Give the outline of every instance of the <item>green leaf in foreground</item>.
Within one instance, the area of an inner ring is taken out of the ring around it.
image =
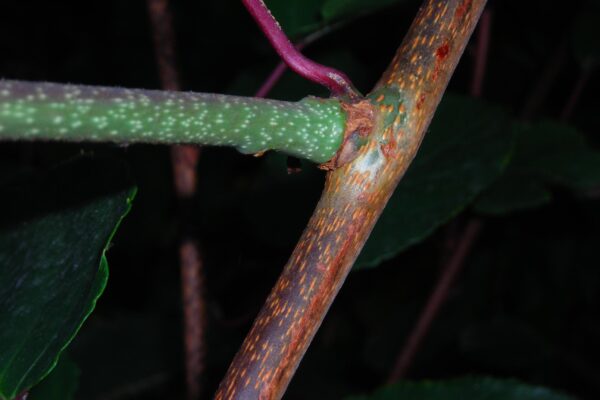
[[[94,307],[106,284],[108,269],[105,253],[108,245],[120,221],[128,211],[135,191],[130,183],[124,164],[107,161],[81,160],[64,165],[44,174],[9,184],[0,189],[0,209],[3,215],[0,219],[0,332],[0,399],[10,399],[39,382],[55,365],[60,354],[73,338]]]
[[[74,400],[78,385],[80,371],[76,364],[68,357],[63,354],[60,359],[57,365],[47,377],[38,385],[31,390],[29,394],[28,400]]]
[[[443,381],[404,382],[380,389],[370,396],[352,396],[345,400],[461,400],[467,399],[488,400],[574,400],[569,396],[554,392],[546,388],[524,384],[514,380],[504,380],[489,378],[462,378],[453,380]]]
[[[518,210],[534,207],[549,202],[552,196],[549,187],[556,186],[576,191],[590,189],[600,184],[600,152],[593,149],[587,144],[583,136],[575,129],[566,125],[545,121],[534,125],[516,125],[519,133],[515,148],[515,152],[505,173],[499,180],[481,195],[475,205],[477,211],[485,214],[502,215]]]
[[[514,135],[510,129],[507,116],[503,111],[472,99],[455,96],[446,96],[440,106],[418,154],[390,200],[357,261],[356,268],[372,267],[395,256],[404,249],[424,239],[438,227],[449,220],[471,203],[475,196],[488,186],[500,175],[508,161],[512,149]]]

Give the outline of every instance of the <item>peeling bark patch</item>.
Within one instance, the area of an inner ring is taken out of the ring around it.
[[[354,103],[341,103],[342,109],[347,113],[347,121],[344,133],[344,139],[336,155],[329,161],[320,165],[319,168],[325,170],[333,170],[353,160],[358,154],[358,150],[361,146],[363,141],[362,139],[367,137],[371,132],[373,128],[375,116],[375,108],[369,100],[362,100]]]
[[[447,39],[441,46],[436,49],[435,54],[435,64],[434,69],[432,75],[432,80],[435,81],[438,77],[443,68],[445,62],[449,54],[450,50],[450,45]]]
[[[397,154],[397,146],[398,144],[394,137],[392,136],[386,143],[380,144],[380,149],[383,155],[387,158],[395,158]]]
[[[374,108],[370,101],[366,100],[364,100],[350,104],[342,103],[342,107],[348,114],[346,129],[346,135],[356,132],[361,136],[367,136],[371,131],[373,127],[374,112]]]

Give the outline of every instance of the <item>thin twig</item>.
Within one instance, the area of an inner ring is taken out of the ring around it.
[[[529,120],[533,118],[545,100],[551,88],[556,81],[559,74],[567,59],[568,40],[566,36],[561,39],[549,60],[546,64],[540,76],[530,94],[522,110],[521,117],[524,120]]]
[[[204,343],[205,331],[206,309],[204,299],[204,282],[202,260],[197,243],[188,239],[182,242],[180,246],[180,255],[182,294],[185,328],[184,337],[186,364],[186,375],[187,397],[190,400],[200,399],[201,393],[200,379],[204,368],[204,362],[205,348]]]
[[[477,43],[476,47],[474,69],[470,89],[471,96],[478,98],[482,96],[483,85],[486,69],[488,56],[489,44],[491,33],[492,15],[491,11],[488,9],[483,11],[477,30]]]
[[[388,378],[388,383],[393,383],[404,377],[411,364],[413,359],[437,314],[447,297],[449,290],[462,267],[481,229],[482,225],[479,220],[471,220],[467,225],[459,243],[446,266],[444,266],[439,280],[432,292],[416,324],[408,338]]]
[[[575,84],[561,113],[560,119],[563,123],[570,119],[582,93],[591,75],[592,68],[582,68],[582,69]]]
[[[258,90],[255,95],[255,97],[262,98],[266,97],[270,92],[275,85],[281,78],[287,69],[287,65],[282,61],[280,61]],[[300,51],[304,48],[304,43],[298,43],[296,46],[296,50]]]
[[[185,239],[180,244],[179,252],[183,310],[186,382],[187,400],[198,400],[201,395],[201,379],[204,367],[203,361],[205,350],[204,342],[206,319],[206,309],[203,296],[204,290],[203,265],[197,243],[190,239]],[[168,5],[168,0],[147,0],[148,7],[153,31],[157,62],[162,87],[167,90],[179,90],[181,86],[175,59],[175,51],[172,18]],[[191,198],[196,191],[197,179],[196,168],[199,156],[199,147],[189,146],[172,146],[171,151],[175,190],[177,195],[183,203]],[[189,207],[181,206],[180,211],[180,222],[188,221]]]
[[[287,64],[283,61],[280,61],[261,86],[256,93],[254,97],[265,98],[275,85],[281,78],[287,68]],[[336,24],[328,25],[306,36],[295,45],[296,49],[300,52],[309,45],[339,27],[343,25],[343,23],[338,23]]]
[[[333,68],[322,65],[307,58],[299,52],[297,48],[292,44],[262,0],[241,0],[259,26],[273,47],[288,66],[294,71],[303,77],[326,87],[335,95],[340,96],[347,96],[351,98],[355,98],[359,96],[348,77],[344,73]]]
[[[175,58],[175,54],[174,37],[172,23],[172,18],[168,6],[168,0],[147,0],[147,5],[149,12],[154,41],[155,53],[162,89],[175,91],[180,90],[180,81]]]

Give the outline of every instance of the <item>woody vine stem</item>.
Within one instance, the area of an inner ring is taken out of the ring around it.
[[[179,213],[178,218],[180,227],[179,259],[183,312],[183,337],[185,360],[186,400],[198,400],[201,396],[202,391],[201,380],[204,367],[206,316],[204,277],[204,265],[198,241],[190,228],[191,201],[196,192],[197,180],[196,170],[201,148],[193,145],[184,146],[171,146],[171,154],[174,188],[179,201]],[[177,91],[181,87],[176,60],[172,17],[167,0],[147,0],[148,13],[153,33],[155,53],[162,89]]]
[[[369,135],[357,134],[353,143],[356,154],[351,161],[328,173],[323,194],[300,240],[219,388],[215,399],[278,399],[282,397],[301,359],[393,191],[414,157],[443,93],[485,5],[485,0],[425,0],[391,64],[371,93],[360,103],[373,126]]]

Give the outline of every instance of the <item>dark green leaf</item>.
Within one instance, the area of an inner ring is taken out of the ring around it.
[[[357,17],[375,12],[383,8],[407,1],[408,0],[265,0],[265,2],[288,36],[295,37],[308,34],[317,30],[329,24],[345,20],[350,20]]]
[[[288,36],[293,37],[309,33],[316,30],[322,23],[321,14],[320,10],[325,0],[266,0],[265,2]]]
[[[68,357],[63,354],[60,359],[57,365],[47,377],[38,385],[30,391],[28,399],[31,400],[73,400],[77,390],[80,373],[79,369],[75,363]]]
[[[586,190],[600,184],[600,153],[589,147],[580,133],[572,127],[554,122],[545,121],[534,125],[517,125],[519,133],[514,155],[503,177],[482,194],[475,206],[477,211],[488,214],[504,214],[517,210],[537,206],[547,202],[552,198],[547,186],[557,186],[575,190]]]
[[[474,323],[463,329],[460,335],[460,351],[463,356],[489,368],[499,369],[510,372],[533,370],[540,371],[551,361],[551,347],[533,328],[526,323],[510,317],[500,317],[478,323]]]
[[[338,20],[345,17],[351,17],[376,11],[387,6],[390,6],[399,3],[405,2],[407,0],[369,0],[367,1],[363,0],[326,0],[324,6],[323,4],[322,13],[323,17],[326,22],[330,22]]]
[[[134,193],[124,165],[117,162],[82,159],[76,162],[66,164],[49,172],[10,184],[0,190],[0,208],[4,216],[0,219],[0,354],[0,398],[9,399],[40,381],[55,365],[61,352],[70,342],[94,307],[106,284],[108,269],[105,253],[118,224],[129,209]]]
[[[441,381],[405,382],[380,389],[370,396],[355,396],[346,399],[348,400],[461,400],[466,399],[491,400],[572,400],[572,397],[552,391],[546,388],[524,384],[514,380],[504,380],[489,378],[464,378],[455,380]]]
[[[357,268],[376,266],[382,261],[393,257],[406,248],[424,239],[438,227],[450,219],[463,209],[485,188],[499,176],[506,164],[513,144],[513,137],[506,114],[498,109],[470,99],[454,96],[446,96],[440,106],[418,154],[390,200],[356,263]]]
[[[516,167],[520,170],[531,175],[540,177],[547,182],[566,186],[573,189],[586,189],[592,187],[600,182],[600,152],[595,151],[587,145],[583,136],[575,129],[567,125],[545,121],[529,127],[525,127],[519,138],[515,154],[510,170]]]
[[[540,181],[533,180],[526,175],[512,174],[507,173],[486,190],[482,194],[477,200],[475,204],[475,209],[479,212],[492,215],[501,215],[520,210],[536,207],[548,203],[551,199],[551,194]]]

